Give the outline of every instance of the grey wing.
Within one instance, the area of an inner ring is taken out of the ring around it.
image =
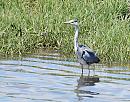
[[[92,50],[90,48],[83,45],[79,45],[77,51],[77,55],[79,58],[83,58],[83,56],[89,56],[87,52],[85,51],[91,51],[92,53]]]
[[[99,58],[96,56],[95,52],[94,52],[88,47],[84,46],[80,47],[79,45],[79,50],[81,58],[88,64],[97,63],[99,62]]]
[[[81,45],[79,45],[78,49],[81,51],[87,50],[88,51],[92,52],[94,51],[87,46]]]

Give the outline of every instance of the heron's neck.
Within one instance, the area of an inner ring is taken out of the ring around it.
[[[74,42],[74,46],[75,52],[77,52],[78,44],[78,33],[79,31],[78,26],[73,26],[75,27],[75,31]]]

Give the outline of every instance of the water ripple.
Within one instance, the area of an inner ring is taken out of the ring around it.
[[[24,57],[20,60],[14,59],[1,59],[0,62],[0,101],[3,102],[57,102],[87,102],[85,101],[91,102],[95,102],[93,101],[100,102],[129,102],[130,100],[130,93],[129,84],[130,86],[129,68],[127,67],[118,66],[108,67],[102,64],[99,64],[91,66],[91,68],[95,67],[96,71],[95,69],[96,76],[89,76],[88,78],[87,72],[88,74],[87,66],[84,72],[85,72],[85,76],[81,76],[81,70],[80,66],[77,62],[71,61],[66,60],[60,57],[61,56],[57,53],[49,53],[45,55],[37,55],[35,52],[35,55],[31,55],[31,57]],[[90,72],[93,73],[93,71]]]

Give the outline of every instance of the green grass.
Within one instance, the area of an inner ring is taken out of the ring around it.
[[[96,50],[103,62],[104,61],[129,61],[130,57],[129,58],[130,46],[130,22],[128,16],[128,5],[126,0],[73,0],[1,0],[0,5],[0,15],[1,13],[0,20],[0,53],[5,54],[20,54],[25,53],[29,51],[44,47],[45,48],[55,48],[60,50],[64,53],[74,53],[73,46],[73,41],[74,31],[72,27],[63,24],[64,21],[76,18],[80,21],[80,32],[79,39],[80,43],[85,44]]]

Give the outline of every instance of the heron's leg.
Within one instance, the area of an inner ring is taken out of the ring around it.
[[[81,76],[83,76],[83,64],[81,64],[82,72]]]
[[[90,71],[89,66],[88,64],[88,69],[89,73],[88,71],[88,76],[90,76]]]
[[[93,77],[95,74],[95,67],[94,65],[93,72]]]

